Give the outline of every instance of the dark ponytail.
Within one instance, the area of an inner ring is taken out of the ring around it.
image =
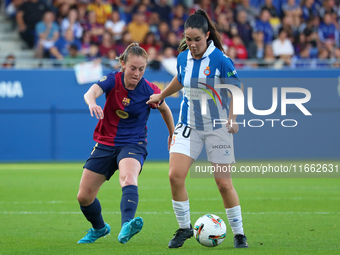
[[[222,45],[219,33],[218,33],[215,25],[211,20],[205,11],[199,9],[187,19],[184,25],[184,30],[185,30],[190,27],[190,28],[194,28],[201,29],[205,35],[210,30],[210,34],[208,40],[213,40],[215,47],[219,49],[224,53],[226,53],[225,52]],[[181,42],[178,51],[180,52],[178,53],[185,51],[188,47],[184,38]]]

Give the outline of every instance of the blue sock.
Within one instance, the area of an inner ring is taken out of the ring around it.
[[[122,188],[122,197],[120,206],[121,212],[121,224],[123,225],[124,223],[129,221],[134,218],[137,209],[139,197],[138,194],[138,187],[134,185],[129,185]]]
[[[101,206],[99,201],[96,197],[94,201],[91,205],[87,206],[80,206],[81,210],[86,218],[92,225],[93,228],[96,229],[100,229],[106,226],[102,217],[101,210]]]

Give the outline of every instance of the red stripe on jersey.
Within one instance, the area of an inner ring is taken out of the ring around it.
[[[125,107],[123,104],[123,99],[128,97],[128,91],[124,88],[122,80],[122,72],[117,72],[115,76],[115,85],[113,89],[108,93],[103,111],[104,111],[104,119],[99,120],[94,133],[93,137],[94,141],[104,144],[104,145],[115,146],[115,142],[114,140],[116,136],[119,122],[121,117],[116,114],[118,110],[124,111]]]

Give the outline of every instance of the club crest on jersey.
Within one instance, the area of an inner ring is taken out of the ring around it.
[[[211,70],[210,72],[210,68],[208,65],[204,71],[204,75],[208,76],[209,74],[210,76]]]
[[[130,99],[125,97],[124,96],[122,103],[124,106],[128,106],[130,103]]]

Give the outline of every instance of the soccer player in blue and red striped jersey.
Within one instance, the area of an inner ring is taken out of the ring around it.
[[[131,43],[119,58],[122,68],[122,72],[112,72],[102,78],[88,90],[84,97],[86,103],[88,104],[91,116],[96,116],[99,121],[95,129],[93,137],[97,143],[85,164],[77,197],[83,214],[92,225],[86,236],[77,243],[92,243],[101,237],[110,233],[110,226],[104,222],[101,212],[101,206],[99,201],[96,197],[101,185],[113,175],[115,171],[119,169],[119,180],[122,190],[122,195],[120,207],[121,211],[121,221],[122,227],[118,237],[119,242],[124,244],[142,229],[143,221],[141,217],[134,218],[139,199],[137,181],[147,154],[146,146],[147,142],[147,122],[151,108],[158,108],[169,130],[168,149],[174,132],[174,124],[172,114],[165,101],[158,105],[152,105],[146,104],[150,96],[161,92],[159,88],[145,79],[143,77],[147,63],[147,53],[136,43]],[[107,99],[103,110],[97,103],[96,99],[105,93]]]
[[[185,179],[192,164],[199,156],[204,145],[205,146],[208,158],[212,165],[217,171],[214,172],[215,181],[222,197],[228,220],[234,235],[234,248],[248,248],[247,240],[244,234],[241,211],[238,195],[233,186],[230,172],[219,172],[218,169],[230,169],[230,164],[235,162],[233,143],[233,134],[237,133],[239,128],[236,120],[236,116],[233,112],[233,94],[229,104],[227,88],[216,85],[221,84],[240,87],[238,76],[232,61],[224,52],[219,34],[206,12],[202,10],[198,10],[185,21],[184,30],[185,38],[180,45],[177,60],[177,74],[166,88],[159,94],[152,95],[147,103],[156,103],[182,89],[184,90],[183,99],[180,108],[179,120],[174,133],[170,151],[169,171],[173,208],[180,228],[168,244],[168,248],[180,248],[187,239],[193,236],[193,230],[190,219],[190,209],[188,195],[185,185]],[[227,125],[214,125],[217,119],[227,120]]]

